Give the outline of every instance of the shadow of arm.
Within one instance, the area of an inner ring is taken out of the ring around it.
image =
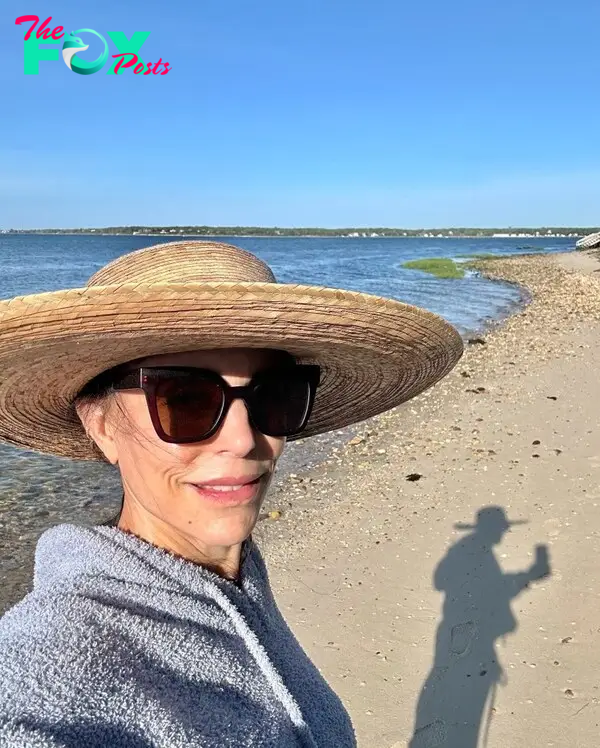
[[[551,571],[548,554],[548,550],[546,545],[537,545],[535,549],[535,560],[529,570],[521,572],[505,574],[505,578],[509,591],[510,597],[516,597],[524,590],[529,587],[531,583],[551,576]]]

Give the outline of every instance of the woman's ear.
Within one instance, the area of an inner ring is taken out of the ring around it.
[[[78,416],[82,423],[88,438],[97,445],[110,464],[115,465],[118,463],[118,452],[116,442],[114,437],[115,431],[109,418],[110,404],[104,401],[91,403],[81,402],[75,403],[75,408]]]

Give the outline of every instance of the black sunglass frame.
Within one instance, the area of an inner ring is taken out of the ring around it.
[[[321,370],[318,365],[308,364],[298,364],[293,366],[270,368],[254,375],[249,384],[241,386],[231,386],[217,373],[211,370],[194,367],[141,367],[124,372],[113,380],[112,387],[116,390],[141,389],[144,393],[154,429],[161,440],[173,444],[186,444],[204,441],[214,435],[221,425],[234,399],[242,399],[245,403],[251,425],[259,432],[272,437],[290,437],[301,433],[306,426],[312,412],[317,389],[321,379]],[[201,435],[183,439],[172,437],[164,431],[160,419],[156,397],[157,386],[161,380],[174,377],[189,378],[201,378],[218,383],[222,393],[222,399],[220,411],[212,427]],[[290,433],[280,434],[273,433],[267,434],[258,427],[253,417],[253,395],[257,386],[276,377],[298,377],[299,373],[309,386],[309,394],[305,411],[300,427]]]

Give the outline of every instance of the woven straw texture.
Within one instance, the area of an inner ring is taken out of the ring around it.
[[[151,355],[214,348],[266,348],[287,350],[301,362],[319,363],[323,372],[312,415],[302,438],[356,423],[401,404],[434,384],[451,370],[464,351],[459,333],[443,319],[427,311],[397,301],[361,293],[320,287],[277,283],[269,267],[247,251],[217,242],[183,241],[156,245],[124,255],[98,271],[84,288],[22,296],[0,302],[0,440],[40,452],[77,459],[98,460],[98,454],[86,437],[73,405],[77,392],[97,374],[121,363]]]

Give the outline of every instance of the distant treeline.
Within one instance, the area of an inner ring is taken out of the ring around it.
[[[585,235],[593,232],[600,231],[600,227],[548,227],[470,228],[466,227],[409,229],[377,227],[365,228],[297,228],[242,226],[144,226],[129,226],[85,228],[37,229],[9,229],[4,233],[67,234],[88,234],[92,233],[121,235],[142,234],[185,234],[203,236],[276,236],[360,237],[364,236],[395,237],[430,237],[434,236],[457,237],[491,237],[495,235],[512,236]]]

